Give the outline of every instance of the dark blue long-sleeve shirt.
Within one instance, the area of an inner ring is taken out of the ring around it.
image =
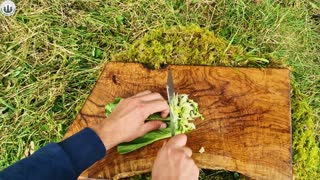
[[[40,149],[30,156],[20,161],[19,161],[0,172],[0,180],[18,180],[22,179],[39,180],[75,180],[82,172],[93,164],[98,160],[102,159],[106,154],[106,150],[101,140],[93,130],[89,128],[82,129],[83,130],[59,143],[51,143]]]

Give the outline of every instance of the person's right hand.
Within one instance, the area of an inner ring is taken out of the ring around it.
[[[160,180],[164,179],[169,180],[197,180],[199,176],[199,170],[195,163],[191,157],[192,153],[191,149],[185,146],[187,141],[187,135],[181,134],[173,137],[166,143],[163,146],[158,153],[152,169],[152,180]]]
[[[112,147],[116,146],[120,143],[125,142],[129,142],[151,131],[163,128],[166,128],[166,123],[162,121],[158,121],[154,120],[147,122],[145,122],[148,116],[155,113],[160,112],[162,117],[166,117],[169,113],[169,107],[167,101],[158,93],[153,93],[150,91],[144,91],[133,96],[122,100],[116,107],[112,113],[102,122],[93,126],[92,128],[97,134],[100,138],[107,149],[111,149]]]

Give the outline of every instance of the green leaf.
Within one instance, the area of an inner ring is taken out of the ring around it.
[[[170,116],[165,117],[167,118],[162,118],[160,113],[156,113],[151,115],[146,119],[148,121],[153,120],[166,121],[170,121]]]
[[[111,113],[120,102],[122,99],[123,98],[115,98],[114,102],[110,103],[105,106],[105,110],[106,116],[109,116]]]
[[[134,140],[133,141],[120,144],[117,147],[117,151],[121,154],[125,154],[133,151],[150,144],[156,141],[167,138],[171,137],[171,128],[168,127],[168,128],[163,129],[150,132],[141,137]]]
[[[102,56],[101,55],[103,54],[103,51],[101,49],[97,48],[94,47],[92,51],[92,57],[98,58]]]

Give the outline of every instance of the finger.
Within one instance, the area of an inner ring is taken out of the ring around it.
[[[160,112],[162,113],[163,112],[169,111],[169,106],[165,100],[155,100],[151,101],[145,102],[146,103],[144,111],[147,113],[147,117],[148,116],[155,113]]]
[[[192,156],[192,150],[188,147],[185,146],[181,148],[189,158],[190,157]]]
[[[168,116],[169,114],[169,109],[161,112],[161,117],[164,118]]]
[[[177,135],[171,138],[166,145],[166,146],[173,147],[184,147],[186,144],[187,140],[187,136],[184,134],[180,134],[178,135]]]
[[[167,140],[166,139],[163,143],[162,147],[163,147],[167,144]]]
[[[165,123],[161,121],[150,121],[142,125],[141,134],[143,135],[149,132],[154,130],[166,128],[166,123]]]
[[[141,92],[134,95],[133,97],[137,97],[147,95],[145,94],[149,94],[152,92],[150,90],[146,90],[146,91]]]
[[[158,93],[148,93],[150,94],[146,94],[142,96],[139,96],[139,99],[143,101],[147,101],[158,100],[164,100],[164,98]]]
[[[198,179],[199,178],[199,174],[200,170],[192,158],[189,158],[187,162],[186,161],[186,165],[188,163],[189,165],[188,172],[190,172],[190,178],[194,179]]]
[[[193,169],[194,173],[195,171],[194,177],[195,175],[195,179],[199,179],[199,176],[200,170],[196,163],[195,164],[194,160],[192,160],[193,162],[194,171]]]

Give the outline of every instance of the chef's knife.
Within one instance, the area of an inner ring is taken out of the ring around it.
[[[176,121],[175,117],[173,113],[173,106],[172,101],[175,95],[174,86],[173,82],[172,73],[171,69],[168,70],[167,84],[166,89],[167,87],[167,93],[169,105],[170,113],[170,122],[171,132],[171,136],[175,136],[176,132]]]

